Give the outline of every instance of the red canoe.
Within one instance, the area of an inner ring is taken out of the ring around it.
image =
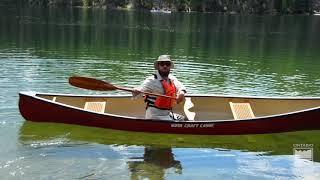
[[[19,107],[21,115],[27,120],[38,122],[50,122],[72,124],[130,131],[184,134],[207,135],[230,135],[251,134],[274,133],[304,130],[311,130],[320,129],[320,97],[298,98],[278,98],[256,97],[239,97],[208,95],[187,95],[195,106],[189,110],[195,112],[194,120],[184,121],[169,121],[144,119],[145,106],[142,100],[132,100],[130,95],[88,95],[52,94],[47,93],[25,92],[20,92]],[[183,104],[176,106],[173,111],[180,114],[184,114]]]

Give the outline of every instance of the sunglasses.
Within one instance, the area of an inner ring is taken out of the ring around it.
[[[158,63],[160,66],[166,66],[164,65],[168,66],[171,66],[171,62],[166,61],[163,61]]]

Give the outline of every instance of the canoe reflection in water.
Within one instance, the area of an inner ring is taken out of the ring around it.
[[[131,132],[114,130],[99,128],[90,128],[81,126],[77,126],[65,124],[47,123],[36,123],[28,121],[24,121],[19,133],[19,141],[23,144],[29,144],[30,142],[49,141],[52,139],[57,138],[64,137],[72,141],[76,141],[102,144],[109,145],[142,146],[147,147],[143,157],[131,159],[132,163],[136,165],[130,165],[132,170],[136,166],[135,170],[138,170],[142,166],[150,164],[155,161],[164,161],[162,162],[156,162],[152,165],[158,165],[164,169],[173,168],[179,173],[179,169],[178,162],[175,161],[170,147],[181,148],[217,148],[230,149],[255,152],[267,152],[269,153],[264,155],[293,155],[293,144],[314,144],[314,157],[313,161],[320,162],[320,131],[304,131],[284,133],[252,135],[240,135],[230,136],[182,135],[151,133]],[[170,150],[159,150],[159,147]],[[133,163],[133,162],[140,160],[140,166],[139,162]],[[156,147],[159,151],[154,150]]]
[[[182,174],[182,167],[180,161],[178,161],[174,159],[174,155],[171,148],[161,147],[145,147],[143,157],[132,158],[133,160],[128,162],[130,171],[131,171],[131,179],[164,179],[165,171],[170,169],[171,167],[174,172],[178,174]]]

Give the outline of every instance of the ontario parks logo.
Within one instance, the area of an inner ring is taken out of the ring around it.
[[[312,144],[293,144],[293,155],[295,155],[302,159],[304,159],[308,160],[313,161],[313,149],[314,145]]]

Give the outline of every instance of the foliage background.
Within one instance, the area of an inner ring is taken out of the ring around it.
[[[192,11],[203,12],[223,13],[238,14],[307,14],[312,14],[320,10],[320,0],[1,0],[0,5],[10,5],[34,7],[73,7],[100,8],[113,9],[117,8],[146,10],[157,9],[188,12]]]

